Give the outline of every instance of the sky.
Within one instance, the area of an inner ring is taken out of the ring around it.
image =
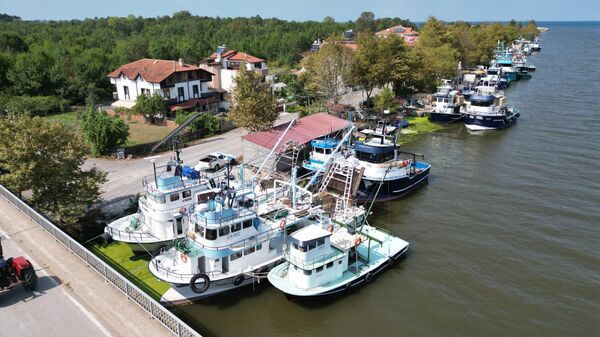
[[[355,20],[364,11],[371,11],[377,17],[396,17],[405,18],[415,21],[424,21],[430,14],[446,21],[462,20],[467,21],[506,21],[511,19],[522,20],[534,19],[538,21],[593,21],[600,20],[600,0],[504,0],[500,1],[448,0],[298,0],[291,1],[281,0],[233,0],[217,1],[193,0],[0,0],[0,12],[19,16],[25,20],[49,20],[78,19],[113,16],[126,16],[132,14],[137,16],[152,17],[168,15],[181,10],[189,10],[193,15],[231,17],[259,15],[264,18],[276,17],[281,19],[302,21],[307,20],[321,20],[328,15],[339,21]]]

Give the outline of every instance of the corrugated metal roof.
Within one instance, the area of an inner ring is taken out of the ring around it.
[[[287,141],[293,141],[299,144],[305,144],[309,142],[313,139],[319,138],[348,127],[350,122],[325,113],[319,113],[298,119],[288,132],[277,148],[275,153],[278,153]],[[242,137],[246,141],[253,143],[265,148],[271,149],[277,142],[289,124],[285,123],[268,130],[251,133]]]

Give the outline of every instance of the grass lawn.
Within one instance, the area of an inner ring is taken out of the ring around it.
[[[158,141],[162,139],[172,131],[175,127],[160,126],[133,121],[128,121],[126,122],[129,126],[130,135],[127,141],[126,146],[131,146],[139,144],[144,144]]]
[[[126,244],[118,242],[114,242],[105,247],[103,245],[97,244],[89,247],[91,251],[95,253],[100,258],[114,268],[133,283],[143,290],[154,299],[159,300],[164,293],[170,288],[170,284],[159,280],[151,274],[148,268],[150,257],[148,254],[141,254],[135,255],[132,251]]]
[[[408,143],[412,141],[418,136],[425,133],[431,133],[439,130],[444,128],[444,125],[436,123],[431,122],[427,117],[418,117],[409,117],[405,118],[410,122],[408,128],[402,129],[399,139],[400,144],[404,144]]]
[[[79,112],[77,111],[71,111],[73,112],[68,112],[56,114],[52,114],[42,117],[48,120],[53,121],[57,121],[73,127],[76,128],[80,127],[79,126],[79,122],[78,117]]]

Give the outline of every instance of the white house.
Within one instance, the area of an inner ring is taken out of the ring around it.
[[[172,110],[178,107],[186,109],[205,110],[211,110],[217,107],[218,101],[215,97],[215,93],[209,87],[213,74],[197,66],[183,63],[182,58],[177,61],[153,59],[141,59],[122,66],[107,75],[116,87],[116,92],[112,94],[116,100],[111,106],[130,108],[134,106],[138,96],[142,94],[151,95],[157,93],[165,99],[168,107]]]
[[[242,52],[238,52],[234,50],[227,50],[224,45],[218,47],[216,51],[210,57],[199,62],[199,67],[213,74],[214,74],[210,87],[220,95],[221,107],[228,108],[228,103],[226,99],[226,95],[233,87],[235,78],[241,65],[245,64],[247,70],[257,71],[263,78],[268,75],[268,69],[266,61],[262,59]]]

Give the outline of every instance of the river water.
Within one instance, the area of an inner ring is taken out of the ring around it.
[[[463,125],[455,125],[434,134],[426,135],[406,146],[406,150],[423,153],[433,166],[429,184],[407,198],[377,206],[371,223],[391,230],[411,244],[407,258],[365,287],[340,298],[305,302],[289,301],[265,280],[254,291],[251,287],[178,309],[178,314],[205,335],[231,336],[596,336],[600,334],[600,25],[549,24],[551,31],[543,35],[542,52],[528,58],[538,68],[531,80],[518,83],[506,91],[510,104],[521,110],[521,119],[510,129],[475,135],[466,131]]]

